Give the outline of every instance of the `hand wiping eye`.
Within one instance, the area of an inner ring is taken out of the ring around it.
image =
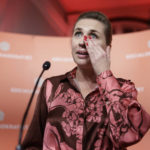
[[[91,33],[89,37],[91,37],[91,39],[97,39],[99,37],[97,35],[92,33],[92,35]]]

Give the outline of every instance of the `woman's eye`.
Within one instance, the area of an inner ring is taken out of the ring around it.
[[[92,39],[97,39],[99,37],[95,34],[90,34],[90,35]]]
[[[76,32],[74,35],[77,37],[81,37],[82,35],[82,33],[80,32]]]

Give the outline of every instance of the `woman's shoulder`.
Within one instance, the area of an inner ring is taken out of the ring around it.
[[[76,67],[72,69],[72,70],[67,72],[63,74],[53,76],[45,79],[45,81],[49,81],[53,83],[58,83],[58,82],[66,80],[72,77],[72,74],[75,72],[76,68]]]
[[[48,82],[54,85],[59,84],[61,81],[66,79],[66,75],[64,74],[60,75],[58,75],[46,78],[44,82],[45,82],[46,85]]]
[[[45,79],[45,83],[47,83],[47,81],[53,83],[51,84],[55,84],[55,85],[60,83],[62,80],[62,82],[68,79],[69,77],[69,75],[71,71],[69,71],[63,74],[52,76]]]
[[[120,85],[121,86],[124,84],[134,85],[134,81],[133,83],[130,79],[119,78],[116,78]]]
[[[124,92],[126,92],[130,93],[128,92],[133,93],[136,95],[137,95],[137,90],[134,83],[130,80],[128,79],[129,80],[121,78],[117,78],[119,84],[121,88]]]
[[[60,74],[62,75],[58,75],[46,78],[46,80],[52,81],[53,80],[60,80],[66,78],[66,74]]]

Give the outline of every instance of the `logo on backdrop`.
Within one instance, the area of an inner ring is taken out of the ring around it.
[[[150,56],[150,51],[146,51],[144,52],[138,53],[134,53],[128,54],[126,55],[126,59],[130,59],[141,58],[145,57]],[[147,47],[150,48],[150,40],[148,40],[147,43]]]
[[[11,93],[17,93],[30,94],[33,92],[33,89],[27,89],[23,88],[11,87],[10,90]],[[41,87],[44,81],[44,80],[42,77],[39,82],[38,86],[39,90],[38,88],[35,93],[38,94],[39,92],[40,87]],[[35,78],[33,82],[34,82],[34,86],[37,80],[37,78]]]
[[[136,87],[136,90],[139,92],[144,92],[144,87]]]
[[[8,51],[10,50],[10,44],[8,42],[4,41],[2,42],[0,42],[0,50],[5,51],[3,52]]]
[[[0,110],[0,121],[3,121],[4,120],[4,116],[5,116],[4,112]]]
[[[20,124],[10,124],[12,123],[8,124],[5,124],[4,120],[5,114],[1,109],[0,111],[0,122],[2,122],[0,125],[0,131],[2,128],[2,130],[6,129],[17,130],[20,128]],[[24,129],[27,129],[28,127],[27,123],[24,127]],[[4,122],[4,123],[3,124],[3,122]]]
[[[52,61],[57,62],[73,62],[73,58],[71,57],[54,57],[53,56]]]
[[[150,48],[150,40],[148,40],[148,48]]]
[[[22,55],[18,54],[6,53],[7,52],[11,50],[11,46],[10,43],[6,42],[7,41],[3,41],[1,42],[0,43],[0,51],[4,52],[2,53],[0,53],[0,57],[3,58],[11,59],[24,60],[32,60],[32,55],[24,55],[20,54]]]

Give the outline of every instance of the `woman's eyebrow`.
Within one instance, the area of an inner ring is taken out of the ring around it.
[[[76,28],[75,31],[77,30],[80,31],[83,29],[81,28]]]
[[[92,33],[96,33],[95,32],[99,34],[100,34],[100,32],[96,30],[93,29],[89,31]]]
[[[88,32],[92,33],[96,33],[101,34],[99,31],[92,29]],[[74,32],[78,31],[82,31],[82,28],[78,28],[80,27],[76,28],[75,28]]]

